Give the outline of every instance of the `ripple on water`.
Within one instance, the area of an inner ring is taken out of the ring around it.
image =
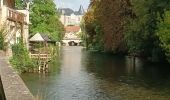
[[[107,55],[96,53],[91,53],[84,50],[82,52],[81,47],[63,47],[61,51],[61,64],[53,67],[59,67],[60,70],[55,69],[52,73],[42,77],[33,73],[29,74],[25,74],[21,76],[27,85],[30,90],[34,93],[34,95],[38,94],[37,91],[38,89],[41,95],[42,92],[44,100],[170,100],[170,72],[169,74],[170,68],[166,67],[161,67],[164,65],[154,65],[146,63],[139,59],[136,60],[136,65],[134,66],[130,58],[122,57],[116,57],[111,55]]]

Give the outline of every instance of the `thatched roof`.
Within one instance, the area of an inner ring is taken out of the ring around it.
[[[40,33],[36,33],[34,36],[29,39],[30,41],[35,42],[50,42],[51,41],[47,35]]]

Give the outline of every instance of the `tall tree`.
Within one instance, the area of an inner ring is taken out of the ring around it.
[[[15,0],[15,5],[16,9],[24,9],[25,3],[24,5],[24,0]]]
[[[165,57],[164,55],[164,51],[160,45],[159,44],[168,38],[161,40],[160,36],[165,35],[158,35],[156,34],[157,28],[158,30],[161,25],[158,24],[164,19],[164,15],[165,11],[170,9],[170,0],[91,0],[90,3],[89,9],[87,13],[84,18],[85,25],[87,25],[85,29],[88,35],[88,39],[91,40],[89,44],[92,44],[92,48],[93,47],[98,44],[103,45],[103,49],[106,51],[110,51],[116,53],[124,51],[126,51],[126,46],[129,52],[129,53],[135,56],[143,56],[148,58],[152,58],[153,61],[157,61],[160,60]],[[97,39],[98,43],[94,42],[94,40],[96,41]],[[98,41],[103,41],[101,42]]]
[[[170,11],[166,11],[165,15],[164,16],[164,20],[163,20],[159,23],[159,27],[157,31],[157,34],[161,42],[160,44],[161,46],[165,51],[166,57],[167,55],[167,59],[170,63]]]
[[[123,29],[125,18],[131,14],[131,12],[129,8],[131,5],[129,0],[91,0],[90,3],[89,9],[90,9],[87,13],[84,18],[85,22],[89,27],[92,26],[91,29],[92,29],[90,33],[88,27],[87,30],[87,34],[91,34],[90,36],[93,40],[97,41],[95,44],[100,46],[104,48],[102,49],[107,52],[111,52],[115,53],[124,52],[126,51],[126,48],[124,38]],[[90,15],[92,15],[94,16],[93,21],[86,21],[88,19]],[[90,26],[89,23],[87,22],[91,22]],[[109,6],[105,6],[108,5],[109,3]],[[93,41],[92,44],[94,43]],[[94,46],[96,45],[92,45]]]
[[[170,2],[169,0],[132,0],[132,8],[135,14],[136,14],[136,17],[137,18],[128,20],[129,24],[126,25],[126,30],[125,35],[129,50],[130,53],[134,55],[141,55],[147,57],[152,57],[155,61],[160,59],[164,56],[163,51],[159,45],[158,45],[160,42],[158,36],[156,35],[156,31],[158,28],[158,24],[160,21],[159,16],[162,20],[164,13],[165,9],[167,9]]]
[[[38,32],[47,34],[54,40],[61,40],[64,32],[64,27],[60,21],[59,18],[59,14],[57,12],[56,6],[53,0],[33,0],[30,8],[30,19],[31,21],[30,32],[32,35]]]
[[[125,50],[124,36],[123,32],[124,20],[128,15],[127,13],[126,15],[126,10],[129,8],[130,4],[129,5],[129,0],[100,0],[100,1],[97,6],[95,12],[95,16],[97,20],[98,23],[100,24],[103,31],[103,35],[104,47],[105,51],[109,51],[117,53],[120,52],[124,52]],[[108,4],[109,4],[109,6],[105,6]]]
[[[102,38],[103,37],[103,33],[101,29],[101,25],[97,22],[95,15],[95,11],[97,6],[100,1],[98,0],[91,0],[90,3],[89,8],[87,13],[85,14],[83,19],[84,19],[82,26],[82,30],[83,28],[85,32],[83,33],[85,33],[86,45],[88,49],[91,48],[89,49],[94,49],[99,51],[103,51],[104,49],[104,45],[103,41],[104,42]]]

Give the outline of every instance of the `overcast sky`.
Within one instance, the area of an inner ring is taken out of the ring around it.
[[[66,8],[70,8],[74,10],[78,10],[81,4],[84,8],[85,9],[87,9],[89,4],[89,0],[54,0],[57,6],[58,9],[59,7]]]

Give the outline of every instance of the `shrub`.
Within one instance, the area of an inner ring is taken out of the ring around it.
[[[22,42],[18,42],[20,43],[17,43],[13,45],[12,44],[12,49],[13,55],[11,59],[10,60],[11,63],[14,68],[15,69],[20,73],[27,71],[29,69],[34,67],[36,65],[34,63],[29,56],[29,52],[28,51]]]
[[[4,39],[3,32],[4,31],[0,30],[0,50],[4,50]]]

